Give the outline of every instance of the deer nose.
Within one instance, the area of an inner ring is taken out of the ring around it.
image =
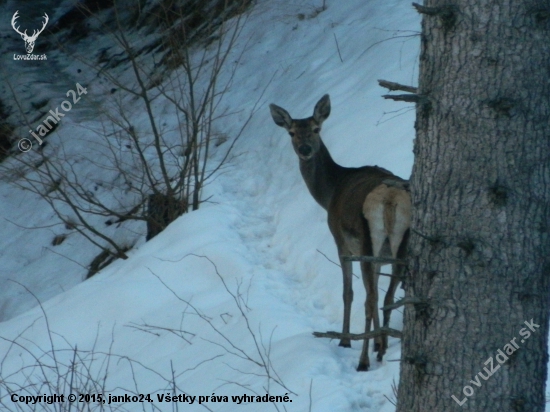
[[[311,154],[312,150],[311,146],[307,145],[303,144],[305,145],[300,145],[298,148],[298,152],[303,156],[308,156]]]

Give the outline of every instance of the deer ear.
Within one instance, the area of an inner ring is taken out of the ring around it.
[[[270,104],[270,109],[272,117],[275,123],[279,126],[289,130],[291,126],[292,119],[288,112],[284,109],[274,104]]]
[[[329,117],[331,108],[330,103],[330,98],[328,94],[325,94],[317,103],[315,106],[313,116],[314,120],[319,124],[322,124],[324,120],[325,120]]]

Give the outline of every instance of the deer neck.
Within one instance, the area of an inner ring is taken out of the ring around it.
[[[309,190],[314,199],[326,210],[327,210],[334,193],[337,183],[346,172],[346,168],[339,165],[333,160],[327,148],[321,140],[321,144],[317,153],[311,158],[307,160],[300,159],[300,171]]]

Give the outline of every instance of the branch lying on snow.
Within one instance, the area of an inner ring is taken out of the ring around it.
[[[402,336],[402,332],[395,329],[384,327],[380,328],[370,332],[358,334],[349,334],[332,331],[322,332],[313,332],[313,335],[318,338],[340,339],[344,338],[352,340],[361,340],[373,338],[379,336],[385,335],[400,339]]]

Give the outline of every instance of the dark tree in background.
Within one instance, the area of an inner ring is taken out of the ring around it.
[[[550,2],[531,0],[428,0],[415,8],[423,15],[416,128],[415,161],[411,181],[413,212],[409,259],[410,273],[404,286],[410,303],[406,304],[397,412],[444,412],[455,411],[536,412],[545,410],[550,269]]]

